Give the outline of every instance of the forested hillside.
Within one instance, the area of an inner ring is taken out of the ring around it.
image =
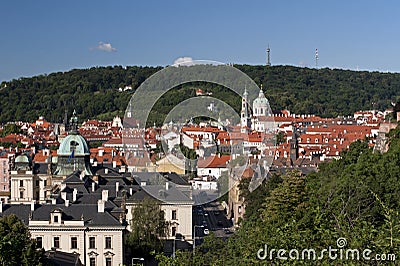
[[[23,78],[1,83],[1,89],[0,122],[14,121],[19,120],[32,121],[41,115],[53,122],[61,121],[66,109],[70,114],[75,107],[81,119],[95,118],[109,119],[114,115],[123,113],[134,90],[147,78],[162,68],[160,67],[99,67],[87,69],[76,69],[66,72],[60,72],[28,78]],[[394,73],[360,72],[344,70],[318,69],[303,68],[288,66],[275,66],[271,67],[243,65],[234,66],[246,73],[258,84],[262,84],[272,109],[279,110],[286,108],[295,113],[310,113],[326,117],[341,115],[350,115],[355,111],[376,108],[382,110],[390,107],[400,94],[400,74]],[[160,123],[171,108],[181,101],[195,95],[194,88],[201,87],[214,92],[213,96],[224,100],[238,110],[240,101],[238,97],[209,84],[186,84],[171,92],[159,101],[151,115],[151,120]],[[119,92],[118,88],[132,85],[133,91]]]

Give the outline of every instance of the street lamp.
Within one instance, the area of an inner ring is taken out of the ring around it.
[[[194,232],[193,247],[193,255],[195,254],[195,250],[196,242],[195,244],[196,238],[196,227],[203,228],[205,227],[202,225],[194,225]]]
[[[173,252],[172,256],[174,260],[175,259],[176,253],[176,242],[175,242],[178,238],[178,240],[182,241],[184,240],[184,236],[180,235],[182,234],[176,233],[175,236],[173,243]]]

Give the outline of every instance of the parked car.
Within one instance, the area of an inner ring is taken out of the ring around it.
[[[209,229],[205,228],[207,229],[204,229],[204,233],[205,235],[209,235]]]

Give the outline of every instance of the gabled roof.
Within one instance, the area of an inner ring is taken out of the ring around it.
[[[80,172],[81,171],[77,171],[73,173],[68,176],[67,177],[62,183],[65,184],[84,184],[84,181],[81,180],[79,176]]]
[[[223,155],[217,156],[219,155],[212,155],[214,156],[209,156],[203,159],[204,158],[199,158],[198,163],[198,168],[226,168],[228,163],[231,158],[231,156],[229,155]]]

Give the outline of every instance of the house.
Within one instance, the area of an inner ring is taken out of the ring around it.
[[[217,155],[212,155],[207,157],[201,158],[198,159],[197,172],[198,176],[212,176],[218,179],[221,176],[222,172],[228,171],[227,167],[230,160],[231,160],[231,156],[229,155],[221,155],[220,153]]]

